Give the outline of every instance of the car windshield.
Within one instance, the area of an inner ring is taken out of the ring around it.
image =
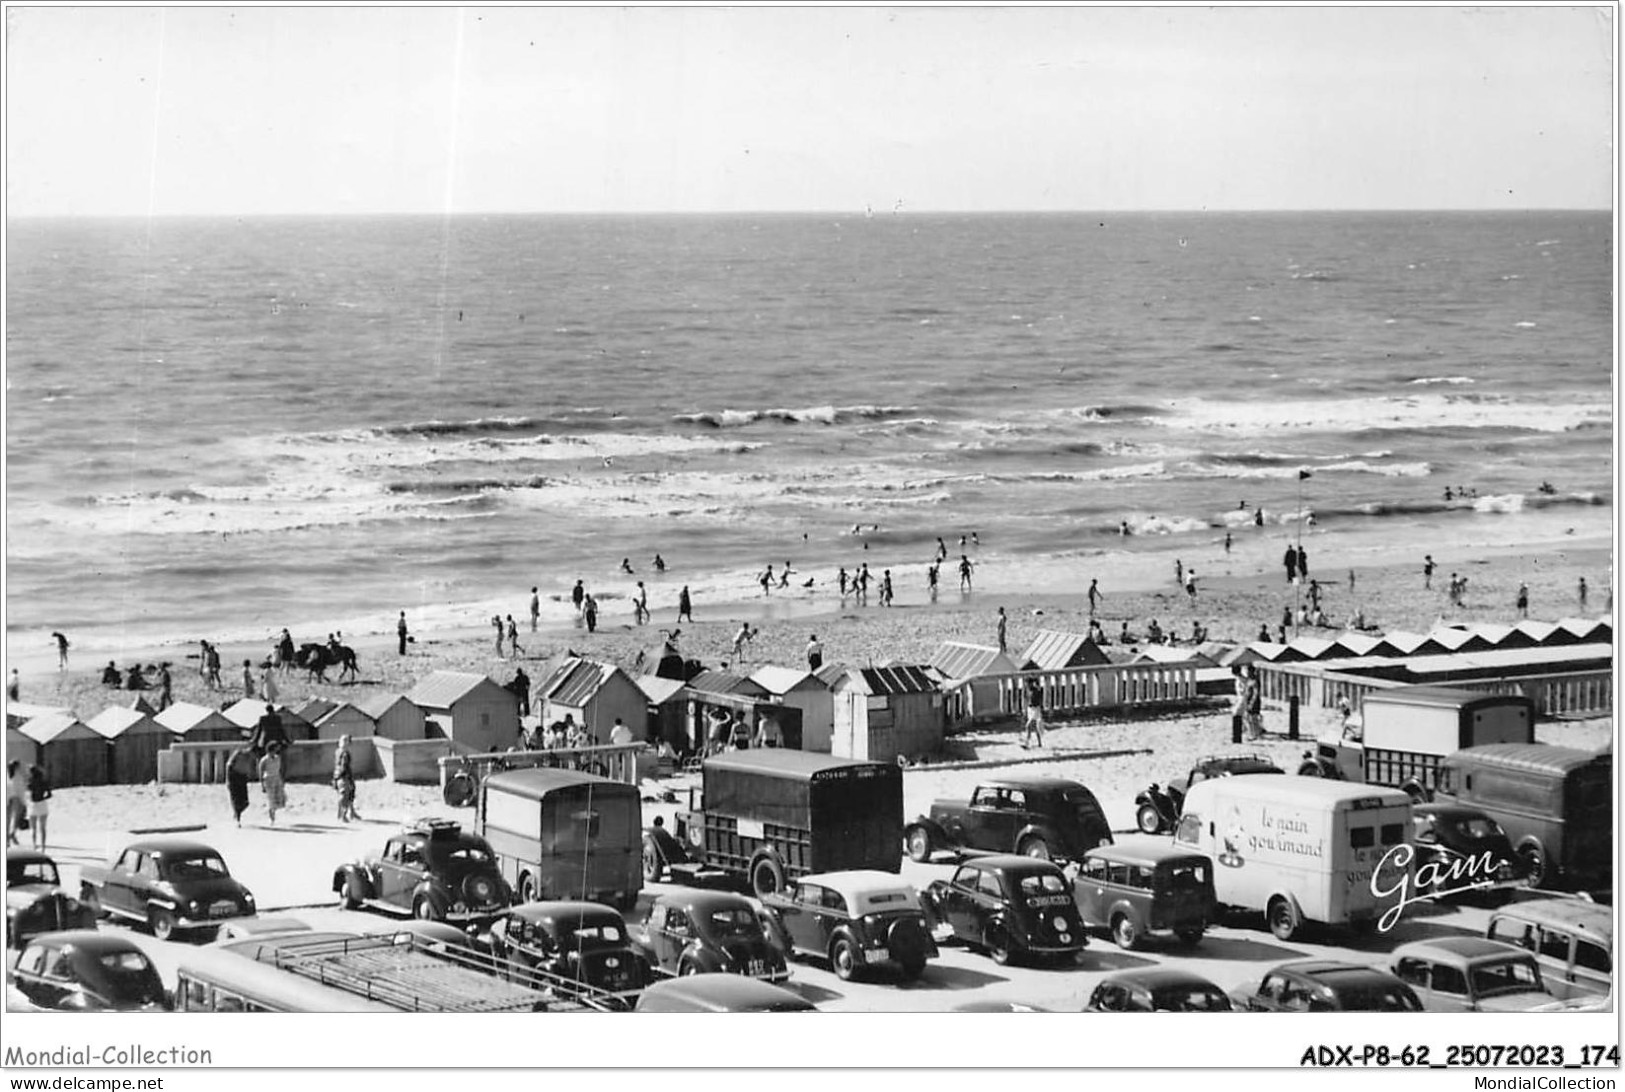
[[[1485,964],[1474,967],[1470,970],[1472,992],[1475,996],[1482,997],[1521,992],[1538,991],[1542,989],[1537,970],[1532,960],[1516,959]]]
[[[60,881],[56,866],[51,861],[18,861],[8,862],[7,877],[7,885],[42,884],[58,885]]]
[[[754,937],[759,935],[760,926],[754,913],[748,907],[728,910],[714,910],[707,915],[711,933],[718,938],[735,937]]]
[[[1233,1007],[1224,993],[1214,988],[1196,985],[1176,987],[1156,991],[1153,996],[1153,1011],[1188,1012],[1228,1011]]]
[[[209,853],[183,857],[166,859],[164,872],[167,878],[174,880],[198,880],[215,879],[230,876],[222,858],[215,854]]]
[[[620,943],[625,941],[627,935],[616,923],[563,924],[559,930],[561,944],[588,944]]]
[[[1504,836],[1504,832],[1498,823],[1486,816],[1464,818],[1456,821],[1451,825],[1460,839],[1475,841]]]
[[[147,1003],[163,1001],[163,989],[160,979],[152,965],[143,954],[135,951],[105,953],[99,956],[98,961],[109,986],[114,1000]]]

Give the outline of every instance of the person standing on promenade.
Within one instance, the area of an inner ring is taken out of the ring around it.
[[[1283,556],[1283,562],[1286,573],[1286,579],[1289,584],[1295,582],[1297,575],[1297,553],[1293,546],[1289,543]]]
[[[519,629],[511,614],[506,617],[506,630],[511,654],[516,660],[522,655],[523,651],[519,644],[518,639]]]
[[[1029,681],[1026,694],[1027,704],[1021,744],[1021,749],[1029,749],[1028,738],[1036,738],[1036,746],[1042,749],[1044,723],[1042,707],[1042,691],[1036,679]]]
[[[589,594],[583,600],[583,614],[589,634],[595,632],[598,613],[598,606],[594,597]]]
[[[692,622],[692,608],[689,587],[685,584],[680,591],[676,621],[681,622],[685,620]]]
[[[27,779],[18,760],[10,760],[7,764],[6,805],[6,842],[7,846],[19,844],[17,834],[27,813]]]
[[[59,659],[59,671],[67,671],[69,664],[68,652],[69,641],[62,632],[53,631],[51,635],[57,647]]]
[[[815,633],[810,638],[806,648],[806,656],[810,671],[817,672],[822,665],[823,659],[823,649]]]
[[[1516,599],[1516,605],[1521,617],[1527,619],[1528,615],[1529,593],[1528,588],[1526,583],[1521,582],[1518,589]]]
[[[262,789],[264,793],[270,822],[274,825],[277,811],[286,807],[285,790],[280,746],[273,744],[258,763],[258,771]]]
[[[34,849],[43,850],[47,847],[47,822],[50,810],[49,803],[53,793],[49,778],[40,766],[32,765],[29,771],[27,785],[28,796],[27,813]]]
[[[1429,553],[1424,558],[1423,572],[1424,578],[1424,589],[1431,589],[1431,579],[1437,565]]]
[[[999,650],[1002,654],[1007,651],[1007,618],[1005,610],[1001,605],[997,613],[997,645]]]
[[[1582,575],[1578,581],[1578,597],[1580,610],[1583,611],[1587,608],[1588,589],[1586,579]]]
[[[402,656],[406,655],[408,640],[408,626],[404,610],[400,612],[396,628],[398,640],[398,655]]]
[[[333,776],[333,785],[337,794],[337,814],[340,821],[346,823],[361,818],[354,805],[356,790],[350,746],[351,736],[341,735],[337,743]]]
[[[244,697],[251,699],[257,697],[250,659],[244,659],[242,665],[242,681],[244,693]]]
[[[531,590],[530,607],[530,628],[532,633],[537,632],[538,628],[540,604],[539,601],[539,587],[533,586]]]
[[[257,765],[252,751],[246,745],[233,749],[227,760],[227,777],[228,795],[236,825],[241,827],[241,816],[249,806],[249,785],[257,774]]]

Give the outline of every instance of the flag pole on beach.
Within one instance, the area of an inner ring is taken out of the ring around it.
[[[1301,558],[1301,547],[1304,518],[1303,505],[1303,482],[1312,476],[1308,469],[1300,469],[1297,476],[1298,489],[1296,517],[1297,526],[1296,537],[1296,548]],[[1304,574],[1300,567],[1295,585],[1293,617],[1293,626],[1294,636],[1298,636],[1301,617],[1301,593]]]

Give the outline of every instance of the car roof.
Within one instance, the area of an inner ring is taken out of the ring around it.
[[[27,944],[41,944],[51,948],[74,950],[94,955],[114,952],[141,951],[138,945],[122,934],[89,929],[81,929],[42,934],[29,938]]]
[[[1086,790],[1086,786],[1076,780],[1041,776],[1010,776],[986,778],[979,782],[980,786],[1019,788],[1030,791],[1051,792],[1064,792],[1082,789]]]
[[[1480,809],[1465,805],[1447,802],[1427,802],[1414,805],[1413,812],[1418,815],[1427,815],[1439,818],[1468,819],[1482,818],[1489,819],[1488,815]]]
[[[813,1010],[814,1006],[799,994],[785,988],[744,975],[721,973],[704,973],[657,981],[644,991],[643,997],[687,1000],[698,1007],[715,1011],[736,1011],[744,1009],[765,1008]]]
[[[687,910],[702,913],[720,909],[735,909],[739,908],[754,909],[748,899],[741,895],[729,892],[692,889],[665,893],[658,897],[657,902]]]
[[[1614,931],[1612,908],[1579,898],[1542,898],[1509,904],[1495,911],[1495,917],[1508,917],[1536,924],[1550,923],[1597,936],[1611,947]]]
[[[1446,936],[1410,942],[1396,947],[1390,957],[1395,960],[1402,958],[1428,958],[1435,959],[1452,957],[1468,960],[1494,956],[1505,956],[1509,955],[1529,957],[1529,953],[1524,949],[1502,942],[1475,936]]]
[[[898,768],[890,764],[780,748],[764,748],[739,751],[727,751],[704,760],[703,771],[717,770],[722,771],[767,773],[789,778],[811,780],[815,775],[828,770],[855,767],[887,767],[899,773]]]
[[[510,916],[533,922],[557,920],[567,918],[595,921],[613,921],[624,924],[624,919],[619,912],[603,904],[576,900],[531,901],[511,908]]]
[[[961,863],[961,867],[967,867],[985,871],[1019,874],[1046,873],[1061,870],[1052,861],[1028,856],[1012,854],[1000,854],[968,858]]]
[[[1365,965],[1327,959],[1310,959],[1281,964],[1270,970],[1290,973],[1330,983],[1340,979],[1377,976],[1385,980],[1392,977],[1385,969]]]
[[[1295,803],[1315,807],[1327,807],[1346,800],[1380,798],[1383,807],[1411,806],[1411,798],[1402,791],[1361,783],[1354,783],[1311,776],[1286,775],[1260,778],[1212,778],[1192,786],[1187,795],[1187,809],[1194,807],[1204,795],[1244,793],[1259,803]]]
[[[1222,992],[1218,986],[1207,978],[1188,970],[1156,966],[1117,972],[1102,979],[1100,985],[1112,983],[1143,987],[1154,991],[1167,988],[1198,986]]]
[[[1102,843],[1085,852],[1085,859],[1098,858],[1113,861],[1154,864],[1173,859],[1190,859],[1207,862],[1208,858],[1205,854],[1177,845],[1168,839],[1142,835],[1126,835],[1111,843]]]
[[[845,870],[804,875],[796,882],[820,885],[835,891],[850,901],[873,894],[905,891],[913,892],[913,886],[897,874],[875,870]]]
[[[1500,743],[1482,745],[1457,751],[1445,758],[1446,764],[1459,765],[1464,762],[1474,762],[1507,768],[1562,775],[1566,775],[1576,769],[1596,763],[1600,765],[1611,765],[1611,755],[1605,752],[1595,752],[1543,743]]]
[[[273,934],[311,931],[312,927],[302,920],[289,916],[254,916],[229,919],[221,925],[245,936],[263,936]]]
[[[8,866],[13,862],[30,863],[56,863],[52,857],[40,851],[30,848],[19,846],[7,847],[6,854],[6,859]]]
[[[126,850],[132,849],[160,856],[186,856],[200,854],[209,854],[223,857],[214,847],[198,840],[174,837],[153,837],[130,842],[126,844]]]

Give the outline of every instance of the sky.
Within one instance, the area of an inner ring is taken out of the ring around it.
[[[6,187],[8,216],[89,215],[911,210],[918,211],[1610,208],[1613,202],[1615,25],[1612,7],[1389,7],[529,8],[56,8],[11,6],[6,9]]]

